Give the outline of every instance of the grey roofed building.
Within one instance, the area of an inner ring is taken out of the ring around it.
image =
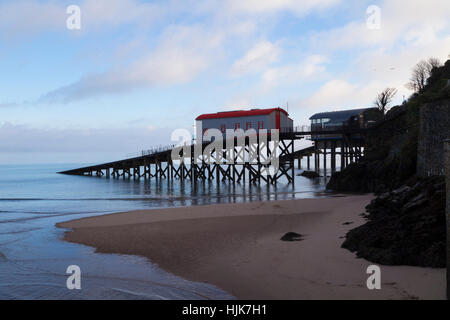
[[[325,119],[329,119],[329,124],[334,123],[341,123],[350,119],[351,117],[356,116],[365,111],[374,108],[362,108],[358,109],[354,109],[338,111],[326,112],[317,113],[312,116],[309,118],[310,120]]]

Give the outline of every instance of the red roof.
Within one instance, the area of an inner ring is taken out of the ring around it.
[[[196,120],[214,119],[221,118],[242,117],[260,115],[266,115],[270,114],[275,111],[280,111],[284,113],[288,116],[288,114],[284,109],[280,108],[271,108],[267,109],[260,109],[242,110],[234,111],[222,112],[207,114],[203,114],[197,117]]]

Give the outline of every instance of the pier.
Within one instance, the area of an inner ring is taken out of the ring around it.
[[[340,166],[341,170],[351,163],[356,162],[363,156],[363,150],[367,129],[344,126],[329,128],[312,129],[308,126],[302,126],[287,130],[279,130],[279,138],[275,142],[270,135],[264,136],[257,134],[253,140],[246,137],[244,145],[238,143],[238,139],[234,138],[231,144],[229,140],[223,140],[219,148],[216,143],[211,153],[211,160],[203,157],[194,157],[196,148],[201,149],[202,156],[206,148],[211,148],[210,143],[195,144],[179,147],[172,146],[151,150],[143,151],[138,155],[121,160],[59,172],[61,174],[103,177],[108,178],[174,180],[174,179],[195,181],[204,180],[229,181],[233,183],[246,182],[276,184],[278,180],[284,177],[288,183],[294,183],[294,172],[296,160],[298,169],[302,169],[302,159],[306,159],[306,170],[314,169],[318,173],[322,170],[325,176],[330,168],[332,174],[337,170],[337,155],[340,155]],[[302,139],[313,140],[315,145],[299,150],[294,150],[294,141]],[[270,165],[267,161],[273,155],[278,159],[278,170],[274,172],[269,172]],[[181,159],[176,164],[172,159],[173,152]],[[251,162],[251,158],[257,159]]]

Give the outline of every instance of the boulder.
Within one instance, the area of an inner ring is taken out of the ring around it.
[[[314,178],[321,177],[317,172],[313,171],[308,171],[307,170],[303,171],[303,172],[299,174],[299,176],[303,176],[307,178]]]
[[[299,241],[303,240],[303,235],[293,232],[288,232],[280,238],[280,240],[285,241]]]
[[[373,262],[388,265],[407,265],[427,267],[445,267],[446,263],[445,196],[445,185],[441,182],[444,177],[429,177],[420,180],[412,187],[402,186],[390,192],[384,193],[373,200],[366,208],[368,214],[366,223],[348,232],[342,247],[354,252],[358,256]]]

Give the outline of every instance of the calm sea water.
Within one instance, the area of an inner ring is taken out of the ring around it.
[[[55,228],[55,223],[90,216],[130,210],[221,203],[318,197],[325,196],[324,189],[325,182],[323,178],[312,180],[297,176],[294,187],[281,182],[276,187],[263,184],[259,187],[239,184],[209,182],[193,184],[188,181],[162,182],[127,179],[113,179],[60,175],[55,172],[82,166],[79,164],[65,165],[0,165],[0,299],[209,299],[232,298],[229,294],[211,285],[187,281],[161,270],[146,259],[133,256],[94,253],[94,249],[86,246],[61,241],[65,229]],[[70,290],[66,289],[67,267],[74,264],[80,266],[82,274],[82,290]]]

